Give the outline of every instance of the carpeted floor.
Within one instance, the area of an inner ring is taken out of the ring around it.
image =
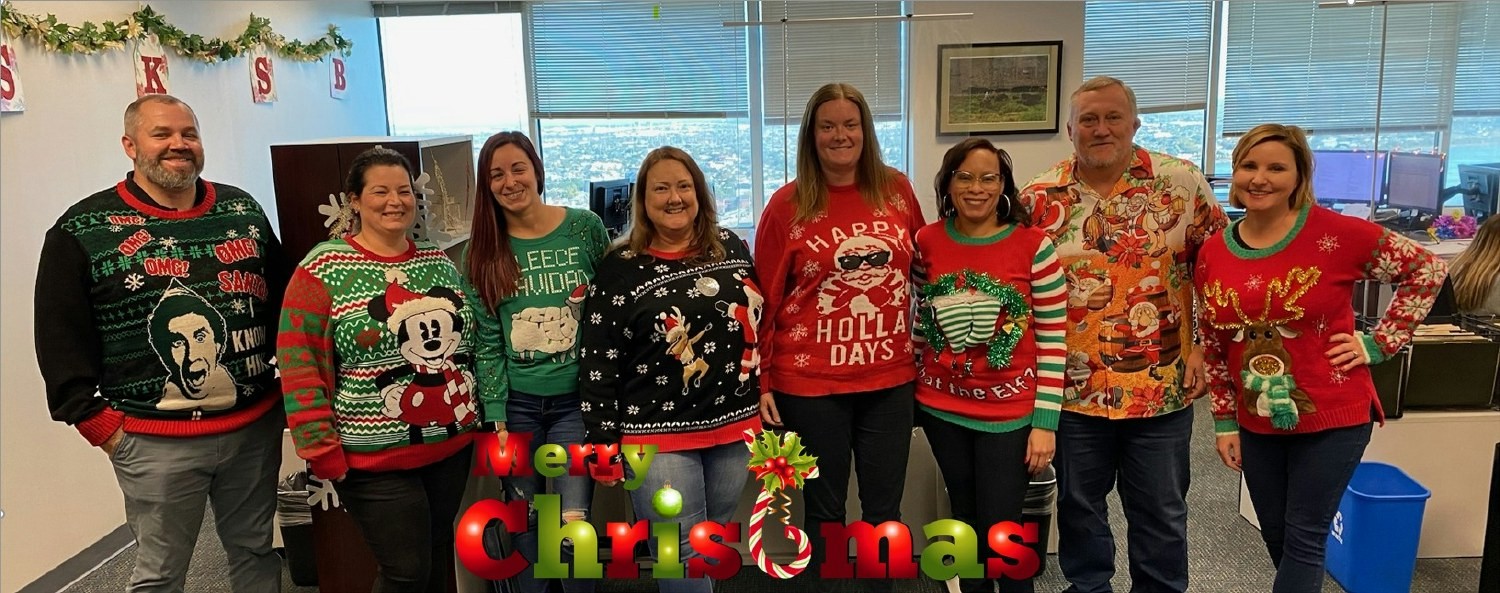
[[[1193,475],[1189,515],[1191,590],[1216,593],[1250,593],[1268,590],[1273,572],[1256,530],[1238,515],[1238,482],[1236,474],[1221,465],[1213,451],[1212,425],[1206,405],[1196,411],[1193,451]],[[1449,593],[1472,592],[1478,588],[1479,558],[1418,560],[1412,589],[1412,593]],[[187,591],[226,591],[224,557],[212,528],[205,524],[187,582]],[[125,588],[135,553],[132,546],[66,590],[70,593],[120,592]],[[756,593],[800,590],[797,584],[775,581],[748,565],[733,578],[719,583],[718,593]],[[1116,562],[1119,572],[1113,582],[1117,590],[1129,591],[1123,542],[1124,526],[1117,499],[1112,496],[1111,503],[1120,547]],[[657,590],[649,579],[633,581],[601,581],[598,591],[606,593],[647,592]],[[1050,556],[1045,574],[1037,580],[1037,591],[1058,592],[1067,587],[1057,567],[1055,556]],[[942,583],[922,579],[897,583],[898,593],[937,593],[945,590]],[[316,588],[294,586],[284,572],[282,590],[286,593],[316,593]],[[1324,591],[1335,592],[1343,590],[1329,577]]]

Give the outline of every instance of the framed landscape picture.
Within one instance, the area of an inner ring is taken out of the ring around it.
[[[938,134],[1056,133],[1059,129],[1061,66],[1060,59],[1061,41],[939,45],[938,106]]]

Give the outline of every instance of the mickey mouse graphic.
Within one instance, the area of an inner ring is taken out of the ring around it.
[[[389,283],[385,293],[374,298],[368,303],[368,311],[372,318],[385,323],[388,329],[396,335],[399,352],[409,365],[385,371],[375,379],[382,397],[386,416],[409,423],[411,443],[420,444],[424,441],[423,427],[445,426],[449,436],[457,435],[460,426],[470,423],[476,416],[476,407],[472,394],[474,378],[468,367],[470,360],[467,354],[455,353],[461,343],[464,322],[459,313],[464,301],[456,292],[446,287],[434,286],[425,293],[416,293],[402,285],[408,280],[403,272],[393,269],[387,271],[386,278]]]

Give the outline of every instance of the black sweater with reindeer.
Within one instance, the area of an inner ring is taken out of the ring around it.
[[[653,444],[662,452],[704,448],[738,441],[744,429],[760,430],[757,335],[763,302],[746,244],[736,235],[722,228],[718,234],[727,254],[723,261],[704,263],[692,253],[636,252],[626,247],[614,248],[599,264],[581,315],[580,372],[579,384],[588,443]]]

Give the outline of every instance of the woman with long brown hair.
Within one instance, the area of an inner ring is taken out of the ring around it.
[[[1453,286],[1457,307],[1460,312],[1481,315],[1500,315],[1500,290],[1495,289],[1500,282],[1500,216],[1493,216],[1481,225],[1469,247],[1452,262],[1450,273],[1450,280]]]
[[[543,444],[571,445],[583,442],[584,432],[578,392],[578,339],[583,298],[608,241],[601,218],[589,211],[545,204],[541,197],[545,187],[544,166],[532,142],[520,132],[500,132],[487,139],[478,158],[474,214],[470,242],[463,267],[470,287],[469,299],[480,323],[475,341],[480,384],[494,386],[503,393],[481,394],[486,404],[485,419],[505,442],[510,432],[529,435],[532,454]],[[553,489],[560,495],[564,522],[587,521],[594,487],[588,476],[563,476],[553,479]],[[538,474],[503,478],[507,497],[529,501],[546,489],[546,478]],[[516,535],[516,547],[533,567],[537,561],[536,515],[533,510],[527,532]],[[548,583],[535,581],[529,568],[518,577],[521,590],[527,593],[546,591]],[[592,581],[564,581],[565,592],[593,591]],[[564,562],[571,557],[571,541],[564,540]]]

